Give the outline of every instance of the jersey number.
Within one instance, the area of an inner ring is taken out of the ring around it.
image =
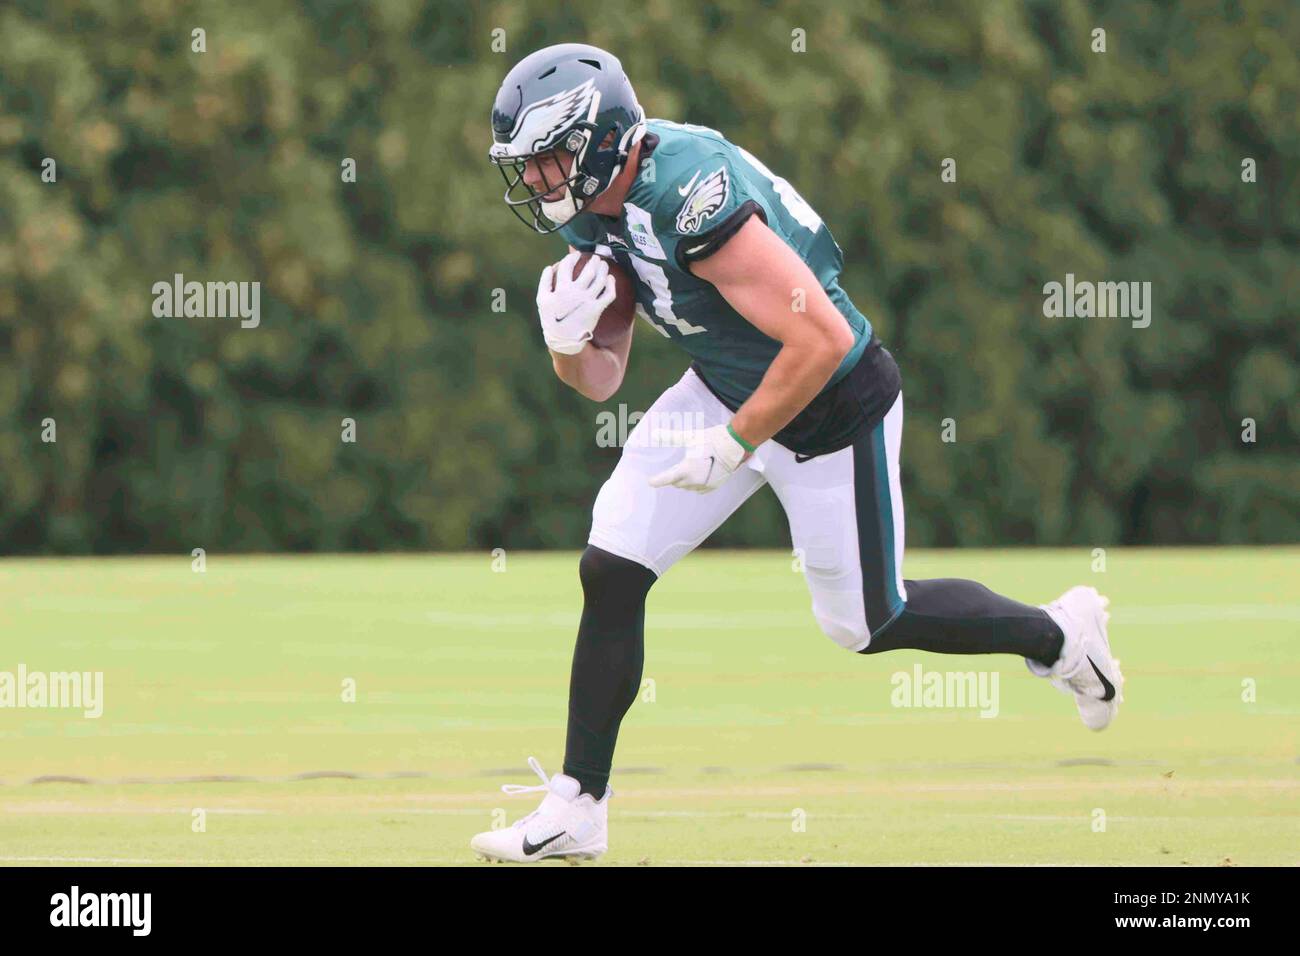
[[[739,153],[761,174],[771,182],[773,190],[780,198],[783,205],[794,219],[810,231],[815,232],[822,226],[822,220],[815,211],[784,178],[776,176],[760,161],[745,149],[736,146]]]
[[[652,306],[656,316],[666,324],[675,327],[682,336],[708,331],[703,327],[692,324],[688,321],[675,316],[672,309],[672,297],[667,276],[662,267],[633,255],[630,260],[639,277],[651,290],[654,296]],[[647,314],[640,303],[636,304],[636,314],[647,320],[658,331],[666,337],[670,337],[668,331]]]

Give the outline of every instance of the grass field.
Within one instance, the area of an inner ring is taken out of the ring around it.
[[[1029,675],[1018,658],[946,658],[910,652],[865,657],[841,651],[816,630],[802,578],[780,552],[697,552],[668,574],[650,597],[646,676],[655,682],[624,724],[611,808],[611,853],[597,865],[649,863],[1294,865],[1300,861],[1300,641],[1299,549],[1109,551],[1106,573],[1092,573],[1090,551],[909,552],[909,577],[969,576],[1023,600],[1045,601],[1075,582],[1093,583],[1112,598],[1112,641],[1129,683],[1116,725],[1099,735],[1082,728],[1071,700]],[[0,560],[0,671],[103,671],[105,703],[99,720],[68,710],[0,708],[0,863],[473,864],[466,841],[503,809],[511,820],[533,808],[536,796],[504,797],[501,782],[535,783],[524,759],[534,753],[551,773],[560,771],[570,653],[580,607],[575,554],[518,554],[496,573],[489,556],[209,558],[205,574],[191,572],[190,558]],[[924,669],[989,670],[999,675],[998,715],[982,719],[974,709],[893,707],[891,674]],[[206,811],[206,831],[193,832],[194,810]],[[347,679],[356,681],[356,702],[342,700]]]

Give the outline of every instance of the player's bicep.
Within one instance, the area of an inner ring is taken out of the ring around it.
[[[852,345],[852,332],[842,315],[830,301],[820,283],[804,261],[758,217],[751,216],[710,256],[690,263],[692,274],[713,284],[733,308],[765,334],[779,341],[804,340],[815,337],[837,342],[846,339]]]

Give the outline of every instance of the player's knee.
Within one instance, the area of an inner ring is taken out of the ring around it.
[[[900,646],[895,641],[901,628],[895,627],[905,615],[906,604],[900,611],[887,617],[882,616],[880,620],[870,625],[870,631],[868,643],[857,651],[863,654],[874,654],[896,649]]]
[[[656,574],[641,564],[589,545],[582,554],[579,564],[579,574],[584,593],[589,600],[598,595],[605,599],[627,602],[635,602],[644,599],[656,579]]]
[[[869,638],[870,633],[865,619],[861,613],[861,603],[848,598],[839,600],[829,599],[820,599],[815,601],[813,607],[814,616],[822,632],[839,646],[852,651],[860,649]]]
[[[869,633],[864,624],[856,626],[842,621],[826,617],[818,617],[818,622],[823,632],[839,646],[847,650],[857,650],[869,637]]]
[[[814,590],[813,612],[820,628],[836,644],[848,650],[861,653],[873,653],[883,648],[877,639],[894,623],[899,614],[891,614],[887,608],[871,608],[860,591],[819,588]]]

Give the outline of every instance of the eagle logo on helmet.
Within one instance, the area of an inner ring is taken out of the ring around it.
[[[491,152],[498,156],[527,156],[550,148],[564,131],[580,120],[593,121],[599,107],[600,94],[595,88],[594,80],[589,80],[578,86],[533,103],[521,110],[509,135],[509,142],[496,144]]]
[[[725,165],[699,182],[690,192],[676,218],[677,232],[686,233],[696,232],[704,222],[726,205],[729,191],[729,181]]]

